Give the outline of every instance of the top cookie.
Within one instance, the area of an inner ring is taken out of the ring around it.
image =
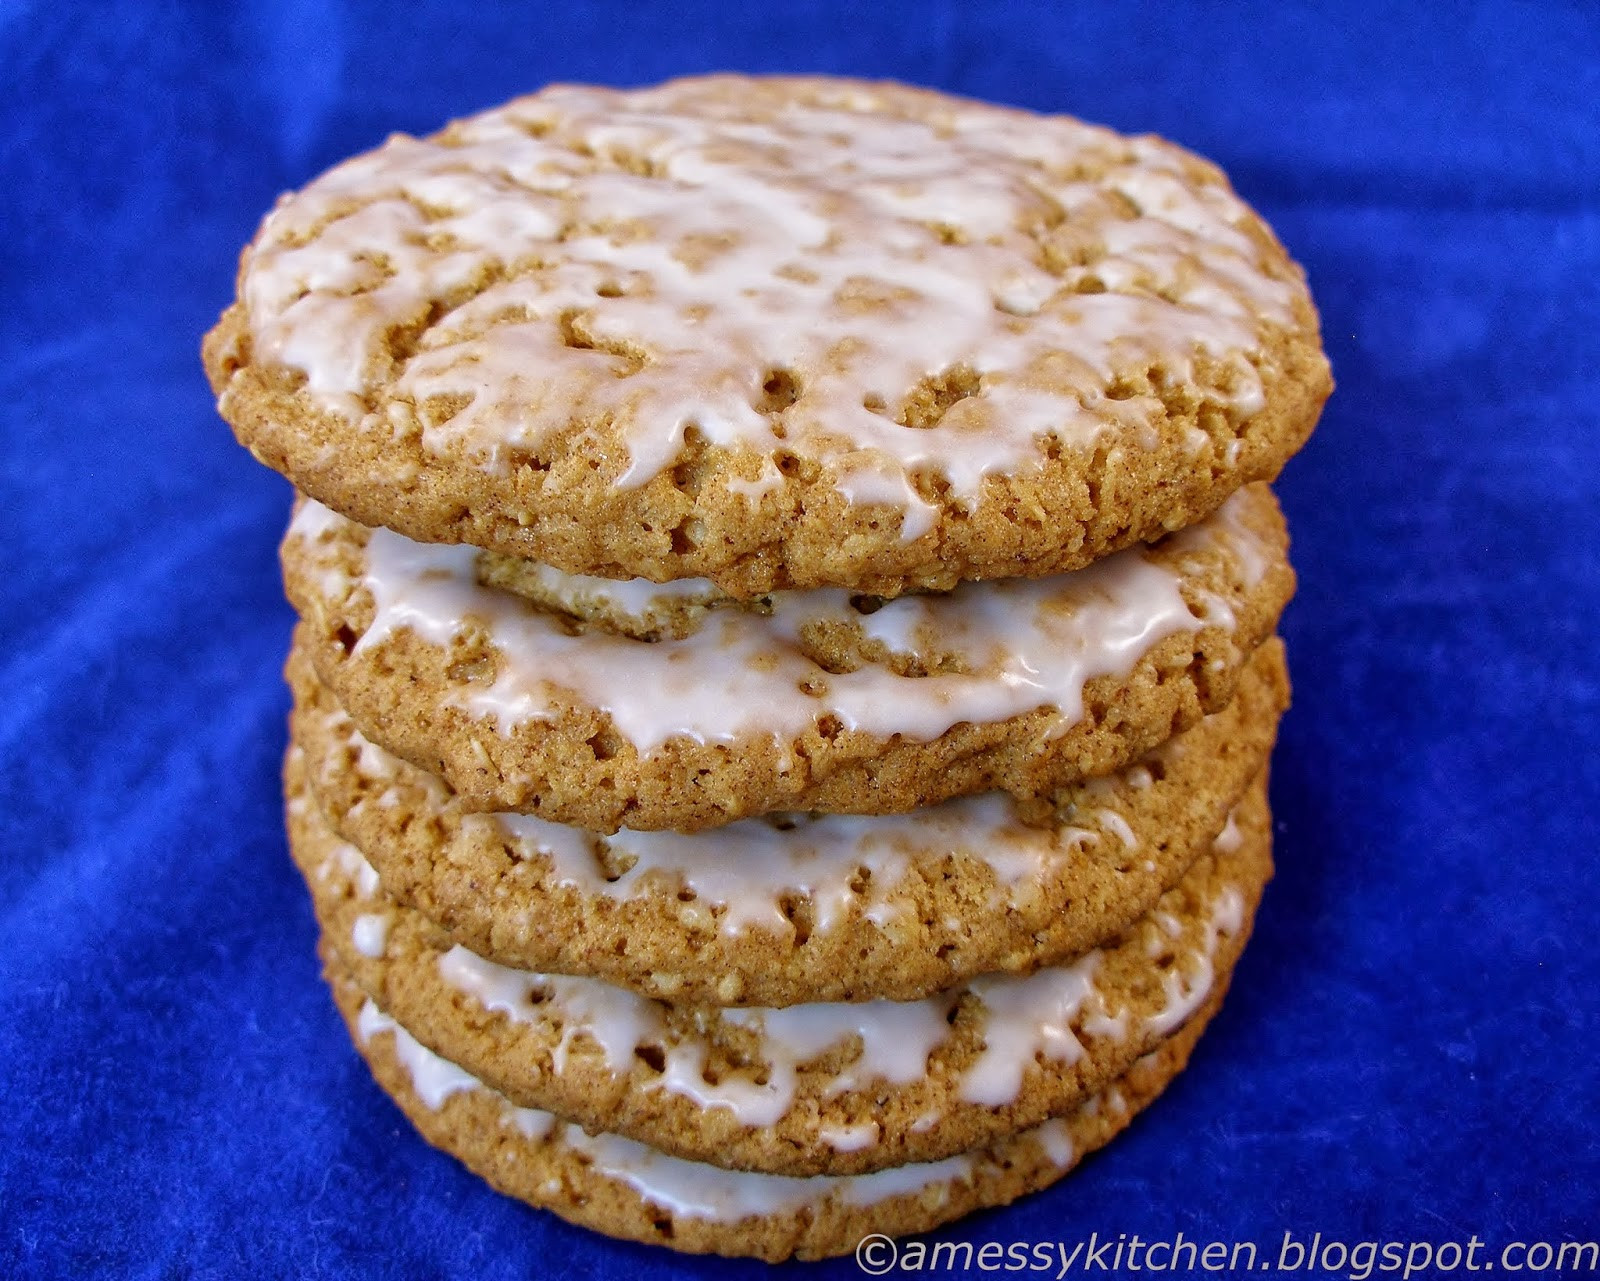
[[[386,525],[421,541],[465,542],[597,577],[707,578],[732,595],[829,585],[887,595],[974,578],[1058,573],[1200,519],[1243,483],[1272,477],[1308,434],[1331,385],[1303,275],[1215,167],[1163,141],[894,85],[814,78],[712,76],[631,91],[557,85],[419,140],[399,135],[281,200],[241,259],[237,301],[206,340],[205,359],[223,413],[252,452],[314,497],[365,525]]]

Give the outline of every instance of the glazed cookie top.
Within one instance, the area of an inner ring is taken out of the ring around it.
[[[983,1206],[1008,1204],[1019,1195],[1053,1182],[1121,1131],[1186,1063],[1191,1049],[1219,1002],[1215,996],[1181,1029],[1069,1114],[1007,1137],[990,1147],[932,1162],[899,1166],[860,1175],[798,1177],[734,1171],[670,1156],[617,1134],[593,1134],[542,1110],[519,1107],[463,1068],[430,1050],[372,1001],[334,961],[326,975],[352,1036],[377,1078],[430,1142],[456,1156],[500,1190],[602,1232],[688,1252],[761,1257],[770,1262],[847,1253],[868,1234],[904,1235],[923,1232]]]
[[[444,778],[470,808],[517,810],[607,833],[623,827],[695,830],[774,810],[888,813],[994,787],[1025,797],[1120,767],[1228,700],[1244,660],[1269,634],[1292,586],[1281,516],[1267,486],[1239,491],[1208,519],[1151,547],[1130,548],[1068,575],[964,584],[947,593],[878,600],[835,590],[774,593],[745,605],[705,603],[701,587],[624,584],[608,597],[590,590],[601,580],[565,584],[556,600],[524,595],[472,548],[427,544],[352,523],[316,503],[302,503],[281,548],[287,591],[303,618],[299,641],[323,681],[373,742]]]
[[[1271,866],[1264,779],[1257,782],[1205,855],[1127,933],[1071,961],[1021,975],[989,974],[920,1000],[801,1004],[782,1008],[683,1006],[655,1001],[598,980],[513,969],[436,940],[426,921],[384,896],[377,875],[354,848],[338,840],[306,798],[290,798],[290,850],[306,878],[326,944],[354,979],[418,1039],[523,1105],[551,1110],[594,1130],[616,1131],[689,1159],[779,1173],[848,1173],[952,1155],[1064,1112],[1189,1020],[1232,970]]]
[[[238,301],[207,341],[207,364],[224,413],[251,449],[309,493],[366,525],[385,524],[425,541],[465,541],[582,573],[661,580],[702,575],[740,597],[788,586],[838,585],[885,594],[967,578],[1058,572],[1198,518],[1246,481],[1272,476],[1308,433],[1330,384],[1302,274],[1214,167],[1165,142],[894,85],[822,79],[712,76],[632,92],[561,85],[453,125],[426,141],[399,136],[282,199],[242,258]]]
[[[1207,846],[1252,779],[1264,770],[1287,691],[1281,645],[1273,640],[1256,652],[1229,707],[1169,740],[1139,764],[1063,791],[1053,808],[1032,816],[999,793],[885,817],[784,815],[749,820],[689,836],[673,832],[620,832],[610,839],[526,815],[466,813],[442,782],[367,741],[295,653],[287,670],[296,698],[290,733],[304,759],[291,755],[284,788],[292,800],[308,785],[335,832],[361,850],[393,897],[428,916],[448,938],[493,961],[520,968],[591,976],[656,997],[691,1004],[785,1005],[859,999],[864,992],[897,1000],[917,999],[984,972],[1025,970],[1083,954],[1141,917]]]

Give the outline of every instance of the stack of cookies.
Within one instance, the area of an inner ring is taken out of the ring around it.
[[[282,199],[242,258],[238,298],[206,341],[207,370],[239,439],[301,490],[281,558],[299,623],[287,667],[295,703],[284,779],[291,847],[315,900],[327,977],[360,1054],[422,1134],[508,1193],[600,1231],[683,1249],[777,1258],[846,1252],[868,1233],[913,1233],[1050,1183],[1118,1132],[1180,1069],[1225,990],[1271,868],[1265,768],[1289,687],[1275,624],[1294,587],[1270,480],[1308,435],[1331,385],[1301,273],[1215,168],[1167,143],[896,86],[813,78],[705,77],[634,92],[556,87],[417,140],[399,136]]]

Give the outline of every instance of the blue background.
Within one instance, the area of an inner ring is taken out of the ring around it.
[[[1285,1230],[1346,1239],[1600,1238],[1600,969],[1595,938],[1600,749],[1600,8],[1590,4],[1452,6],[960,3],[458,5],[76,5],[0,1],[0,1229],[0,1273],[15,1275],[518,1277],[679,1275],[734,1267],[606,1241],[502,1199],[416,1139],[359,1066],[316,975],[311,914],[284,853],[276,782],[287,700],[277,674],[290,626],[273,562],[289,489],[232,443],[199,373],[198,339],[230,297],[236,254],[276,194],[395,130],[422,131],[555,78],[634,83],[707,68],[808,69],[897,78],[1167,135],[1221,162],[1310,272],[1339,386],[1315,438],[1282,479],[1303,586],[1286,622],[1298,691],[1274,766],[1280,869],[1228,1008],[1168,1097],[1114,1147],[1056,1190],[946,1230],[962,1240],[1081,1239],[1092,1231],[1277,1243]]]

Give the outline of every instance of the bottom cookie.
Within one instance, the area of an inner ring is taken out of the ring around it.
[[[849,1253],[869,1234],[896,1236],[925,1232],[981,1208],[1003,1205],[1063,1178],[1084,1156],[1107,1143],[1179,1073],[1224,995],[1221,985],[1183,1027],[1069,1115],[1008,1137],[987,1148],[930,1163],[898,1166],[865,1175],[796,1177],[737,1172],[668,1156],[634,1141],[606,1133],[592,1135],[545,1112],[517,1107],[461,1068],[425,1048],[381,1010],[329,959],[326,976],[353,1039],[380,1084],[430,1143],[454,1156],[502,1192],[600,1233],[688,1252],[755,1257],[775,1262],[789,1257],[818,1258]]]

